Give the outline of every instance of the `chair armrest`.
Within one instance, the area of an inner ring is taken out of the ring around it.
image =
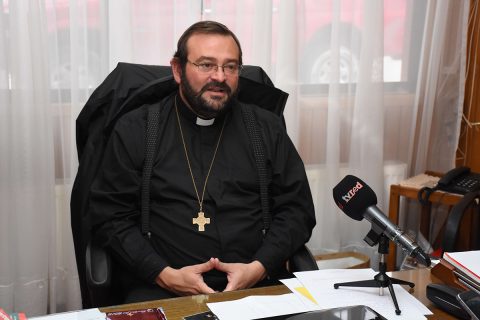
[[[289,272],[307,271],[318,270],[318,266],[315,259],[308,248],[304,245],[295,252],[289,260]]]
[[[106,287],[110,286],[111,280],[111,262],[109,254],[107,253],[105,249],[92,241],[88,243],[86,250],[86,279],[88,287]]]

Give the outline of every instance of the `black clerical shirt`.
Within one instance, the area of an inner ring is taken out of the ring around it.
[[[117,260],[138,277],[151,283],[163,268],[169,266],[176,268],[205,262],[212,257],[218,257],[221,261],[247,263],[259,259],[271,276],[283,268],[288,257],[309,239],[315,223],[313,203],[303,164],[284,128],[281,119],[270,112],[259,108],[253,108],[265,144],[267,163],[272,170],[271,209],[273,217],[270,229],[264,239],[262,232],[263,226],[258,179],[253,151],[241,113],[241,104],[236,103],[210,125],[197,125],[197,117],[177,97],[178,109],[186,147],[198,193],[201,198],[206,176],[212,160],[224,121],[225,126],[206,186],[203,205],[203,211],[210,220],[202,233],[192,221],[198,215],[199,205],[188,166],[174,106],[175,95],[171,95],[159,103],[160,113],[159,145],[152,174],[150,228],[152,235],[150,241],[141,235],[139,221],[139,207],[142,169],[144,157],[147,106],[135,110],[122,117],[116,125],[106,149],[102,166],[92,188],[90,207],[97,230],[105,245],[111,249]],[[225,276],[219,272],[211,272],[204,276],[206,284],[211,285],[221,278],[225,284]]]

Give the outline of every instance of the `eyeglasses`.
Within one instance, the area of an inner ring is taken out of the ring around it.
[[[198,70],[203,73],[208,74],[213,73],[218,71],[218,68],[221,68],[224,74],[227,75],[238,75],[241,70],[243,66],[236,63],[228,63],[224,65],[218,65],[211,63],[201,63],[197,64],[188,60],[186,61],[197,67]]]

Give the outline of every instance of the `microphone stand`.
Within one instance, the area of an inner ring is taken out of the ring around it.
[[[395,294],[393,287],[393,284],[397,284],[406,285],[410,286],[410,288],[414,288],[414,283],[406,281],[399,279],[389,277],[386,273],[386,268],[385,255],[388,254],[389,249],[388,246],[388,238],[382,233],[376,237],[374,242],[370,241],[364,240],[371,245],[378,242],[378,252],[380,253],[379,268],[379,273],[375,275],[373,280],[366,280],[356,281],[341,283],[335,283],[333,288],[337,289],[341,286],[358,287],[376,287],[380,288],[380,295],[383,295],[383,288],[388,287],[391,296],[395,307],[395,312],[398,316],[401,314]],[[372,235],[372,230],[366,238]],[[368,240],[372,240],[371,238]]]

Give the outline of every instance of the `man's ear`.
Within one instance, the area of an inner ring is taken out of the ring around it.
[[[172,58],[170,62],[171,67],[172,69],[172,73],[176,82],[179,84],[180,84],[181,80],[181,74],[182,70],[180,62],[178,58]]]

